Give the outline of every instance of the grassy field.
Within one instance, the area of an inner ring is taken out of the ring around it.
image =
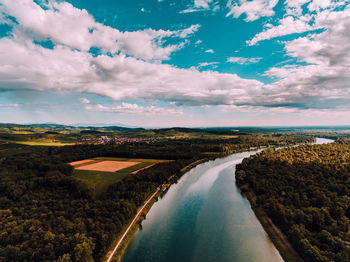
[[[78,179],[85,183],[95,194],[97,196],[98,196],[107,189],[110,184],[115,183],[122,180],[122,179],[131,174],[127,173],[107,172],[98,171],[78,170],[74,170],[73,176]]]
[[[76,143],[66,143],[58,141],[52,140],[36,140],[32,141],[30,140],[28,141],[17,141],[14,143],[20,144],[34,146],[60,146],[73,145]]]
[[[114,172],[95,171],[89,170],[80,170],[74,169],[73,176],[86,184],[94,192],[97,197],[106,190],[110,184],[120,181],[127,176],[132,175],[137,171],[141,169],[146,168],[152,165],[157,163],[166,161],[167,160],[145,159],[119,158],[107,157],[98,157],[96,158],[92,158],[93,161],[82,164],[75,165],[75,167],[79,167],[93,163],[101,162],[106,161],[116,161],[137,162],[141,162],[137,164]]]

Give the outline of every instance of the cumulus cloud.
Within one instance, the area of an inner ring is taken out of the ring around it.
[[[31,1],[2,0],[1,12],[6,23],[10,23],[13,28],[11,34],[0,39],[0,50],[7,50],[0,53],[0,86],[9,90],[28,89],[44,91],[48,90],[86,94],[95,94],[111,98],[115,102],[115,106],[96,105],[85,98],[79,99],[86,110],[125,113],[168,114],[172,115],[181,114],[181,110],[173,109],[177,106],[222,106],[228,108],[268,107],[273,108],[313,108],[346,106],[350,100],[349,80],[350,62],[350,11],[349,6],[339,11],[328,9],[314,12],[314,24],[326,29],[321,32],[312,34],[283,43],[288,55],[297,59],[301,64],[270,68],[265,74],[277,78],[276,82],[265,84],[255,79],[244,79],[235,74],[206,71],[201,72],[195,68],[183,69],[167,64],[157,63],[152,60],[165,59],[179,47],[164,44],[163,40],[167,37],[185,39],[198,30],[200,25],[194,25],[184,30],[157,30],[149,29],[132,32],[124,32],[98,23],[84,10],[80,10],[65,2],[50,2],[45,9]],[[258,62],[261,58],[230,57],[227,62],[246,64]],[[174,108],[150,106],[141,106],[134,103],[120,103],[126,101],[139,101],[155,105],[160,101],[165,104],[171,104]],[[55,44],[51,50],[35,43],[36,41],[49,39]],[[101,48],[101,53],[97,56],[89,52],[91,47]],[[215,66],[214,62],[206,62],[198,66]],[[18,22],[7,19],[8,15],[13,16]]]
[[[160,107],[152,106],[154,105],[148,106],[141,106],[137,104],[134,104],[122,102],[121,104],[114,106],[110,107],[97,103],[92,103],[89,99],[85,98],[81,98],[80,97],[79,102],[83,104],[85,109],[89,111],[102,112],[107,112],[125,114],[138,114],[161,115],[183,115],[183,111],[179,109]]]
[[[212,0],[194,0],[193,4],[191,6],[184,10],[180,11],[180,13],[190,13],[194,12],[210,10],[211,6],[211,3],[214,1]]]
[[[98,112],[109,112],[123,114],[130,114],[163,115],[182,115],[183,111],[178,109],[159,107],[151,106],[145,107],[137,105],[139,104],[122,103],[118,105],[111,107],[107,107],[103,105],[99,104],[91,104],[89,103],[84,106],[86,110]]]
[[[301,33],[318,29],[318,28],[309,24],[308,21],[304,21],[300,19],[294,18],[293,16],[289,16],[284,18],[279,21],[279,25],[275,26],[270,26],[262,32],[254,36],[251,40],[247,41],[248,45],[254,45],[263,40],[267,40],[273,38],[292,34],[297,33]]]
[[[146,58],[154,59],[166,56],[170,51],[165,47],[158,45],[154,48],[144,43],[154,44],[155,38],[166,36],[185,38],[197,30],[200,25],[194,25],[184,30],[172,31],[154,30],[150,29],[133,32],[122,32],[98,23],[84,10],[80,10],[65,2],[50,2],[46,9],[31,1],[27,0],[21,1],[22,5],[17,1],[4,0],[1,8],[3,13],[15,17],[18,23],[13,23],[12,35],[0,38],[0,50],[7,50],[0,53],[0,83],[3,88],[12,89],[30,89],[43,91],[52,90],[59,90],[63,92],[88,93],[109,97],[116,101],[127,100],[132,101],[139,100],[153,103],[158,101],[171,102],[177,105],[193,105],[247,103],[262,85],[260,81],[243,79],[235,74],[222,74],[212,71],[199,72],[195,69],[182,69],[166,64],[149,62]],[[49,38],[55,43],[52,49],[36,44],[34,40],[39,40]],[[92,45],[107,50],[96,56],[92,55],[89,51]],[[91,106],[88,100],[82,99],[81,102]],[[112,53],[113,47],[120,51]],[[29,19],[36,16],[40,19]],[[102,37],[97,38],[94,34]]]
[[[230,10],[227,14],[226,16],[232,16],[235,18],[237,18],[244,14],[247,16],[244,20],[248,22],[257,20],[261,17],[266,17],[273,16],[274,14],[273,8],[275,7],[278,2],[278,0],[254,0],[250,1],[246,0],[241,0],[237,1],[229,0],[227,4],[227,6]]]
[[[195,25],[192,25],[188,28],[183,30],[177,31],[177,32],[176,36],[177,35],[182,38],[185,38],[189,36],[190,35],[194,34],[200,27],[200,25],[198,24]]]
[[[197,67],[198,69],[201,68],[205,67],[209,67],[209,66],[213,68],[217,68],[217,64],[218,66],[219,62],[201,62],[203,63],[199,63]]]
[[[75,50],[61,46],[56,47],[52,50],[36,45],[30,41],[17,41],[16,39],[2,38],[0,42],[0,50],[8,50],[1,54],[0,79],[1,86],[12,89],[57,90],[86,93],[92,93],[109,97],[117,101],[124,99],[132,100],[139,99],[147,101],[156,101],[161,100],[169,102],[173,101],[177,104],[186,104],[193,105],[231,103],[238,101],[242,102],[250,98],[250,93],[262,86],[260,81],[242,79],[234,74],[221,74],[213,71],[201,72],[195,70],[181,69],[165,64],[151,63],[133,58],[119,55],[114,57],[103,55],[95,57],[88,53]]]
[[[208,49],[204,51],[207,53],[214,53],[214,50],[212,49]]]
[[[84,104],[90,104],[90,100],[89,100],[86,98],[80,98],[79,101]]]
[[[334,10],[349,3],[349,1],[313,0],[314,1],[306,0],[288,0],[285,2],[286,6],[286,16],[279,20],[278,21],[278,25],[266,24],[264,31],[260,32],[247,42],[248,45],[254,45],[261,41],[283,36],[308,32],[320,29],[327,30],[328,26],[327,21],[329,15],[334,16],[338,14],[338,12]],[[302,11],[305,6],[307,11]]]
[[[253,58],[237,57],[229,57],[228,59],[227,57],[227,62],[240,64],[243,65],[258,63],[262,58],[258,57],[259,58]]]
[[[2,0],[0,11],[3,15],[14,17],[18,23],[14,23],[10,18],[6,21],[13,26],[15,34],[25,36],[37,40],[45,40],[49,39],[55,44],[65,46],[83,51],[88,51],[93,47],[99,48],[104,53],[121,53],[147,60],[162,60],[169,59],[170,54],[181,48],[183,44],[164,46],[164,39],[174,37],[185,38],[196,31],[199,27],[198,24],[184,30],[157,30],[147,29],[139,31],[127,32],[122,32],[116,29],[97,22],[94,19],[86,10],[73,7],[70,3],[64,2],[49,1],[44,8],[31,0]]]
[[[254,41],[280,36],[284,33],[289,34],[315,28],[324,30],[313,31],[304,37],[296,37],[292,40],[282,42],[288,57],[294,58],[299,62],[280,66],[275,66],[266,71],[265,75],[275,78],[275,82],[263,85],[259,93],[246,105],[223,105],[222,108],[230,108],[252,106],[256,108],[263,107],[269,108],[273,111],[290,110],[303,110],[308,113],[314,110],[332,110],[332,112],[349,112],[350,98],[350,78],[348,73],[350,69],[350,6],[346,6],[342,9],[337,8],[346,2],[334,1],[327,4],[316,5],[316,1],[297,1],[292,8],[307,7],[306,13],[298,17],[293,17],[290,13],[279,21],[279,26],[268,25],[267,29],[264,34],[259,34]],[[291,26],[304,21],[298,29]],[[241,61],[238,57],[232,61]],[[286,7],[292,6],[287,2]]]
[[[289,104],[298,103],[307,107],[335,107],[349,104],[350,98],[349,74],[350,66],[350,8],[346,7],[343,11],[326,11],[319,13],[317,19],[318,23],[323,25],[328,29],[318,34],[312,34],[289,41],[285,43],[285,49],[289,56],[296,58],[305,65],[286,65],[282,67],[274,67],[266,72],[267,75],[277,77],[279,80],[269,86],[270,90],[279,90],[281,95],[278,97],[280,104],[291,103]]]

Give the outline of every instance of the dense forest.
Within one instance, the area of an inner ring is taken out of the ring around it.
[[[272,149],[267,150],[244,160],[236,169],[236,181],[243,191],[253,190],[256,196],[256,204],[264,210],[273,221],[286,235],[294,247],[305,261],[350,261],[350,234],[349,230],[350,216],[350,141],[340,141],[332,144],[301,146],[276,150]]]
[[[6,150],[0,152],[0,261],[101,261],[106,254],[112,242],[134,215],[137,209],[156,189],[161,184],[168,181],[169,177],[175,175],[174,180],[181,176],[181,169],[197,159],[208,159],[264,145],[281,145],[308,142],[313,138],[301,136],[285,136],[259,135],[242,137],[234,139],[200,140],[169,140],[158,142],[148,142],[101,145],[82,145],[59,147],[26,147],[16,151],[16,147],[6,144]],[[97,198],[92,193],[85,184],[72,177],[73,168],[67,162],[89,158],[97,156],[116,156],[171,159],[175,161],[157,164],[110,186],[106,192]]]

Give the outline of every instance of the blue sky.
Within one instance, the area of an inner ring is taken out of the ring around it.
[[[66,124],[89,123],[119,123],[135,126],[187,126],[294,125],[337,125],[350,124],[350,9],[348,0],[178,0],[117,1],[107,0],[71,0],[67,1],[51,0],[0,0],[0,122],[32,123],[51,122]]]

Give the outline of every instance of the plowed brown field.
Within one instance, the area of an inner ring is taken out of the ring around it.
[[[84,170],[97,171],[114,172],[128,167],[133,166],[140,163],[140,162],[120,161],[103,161],[95,163],[85,165],[75,168],[78,170]]]
[[[93,161],[95,160],[87,159],[85,160],[77,161],[69,163],[70,165],[75,166],[88,163]]]

